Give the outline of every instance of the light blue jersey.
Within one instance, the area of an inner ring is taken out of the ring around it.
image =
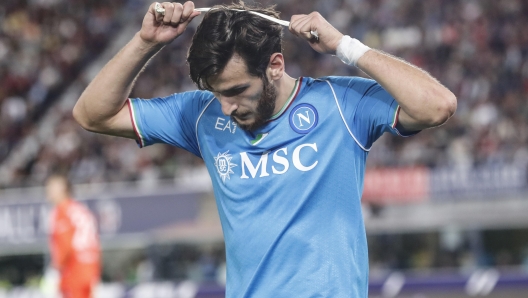
[[[133,121],[141,147],[156,143],[166,143],[183,148],[204,159],[212,180],[226,244],[227,272],[226,297],[367,297],[368,275],[367,243],[360,202],[363,186],[366,158],[373,142],[385,132],[398,133],[395,129],[399,107],[393,98],[374,81],[355,77],[330,77],[320,79],[300,78],[284,109],[263,127],[253,132],[244,131],[222,113],[220,104],[210,92],[202,91],[187,92],[150,100],[134,99],[129,100]]]

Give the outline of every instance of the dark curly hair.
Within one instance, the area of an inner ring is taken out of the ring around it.
[[[207,81],[210,77],[220,73],[235,53],[242,57],[246,63],[248,71],[251,75],[263,78],[272,53],[282,53],[282,26],[247,11],[254,11],[279,18],[279,13],[274,10],[274,6],[263,8],[248,7],[242,1],[226,6],[216,6],[206,13],[193,38],[188,54],[187,59],[190,69],[190,77],[200,90],[213,90]]]

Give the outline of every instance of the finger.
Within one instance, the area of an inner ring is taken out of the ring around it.
[[[301,18],[306,17],[306,15],[304,14],[300,14],[298,15],[293,15],[290,20],[290,23],[293,23]]]
[[[201,12],[197,11],[193,11],[187,20],[183,23],[185,26],[185,27],[197,16],[201,14]]]
[[[160,3],[157,2],[150,4],[149,11],[152,15],[153,13],[154,18],[157,23],[161,23],[163,19],[163,13],[158,12],[156,9],[158,6],[158,5],[162,7]]]
[[[302,38],[308,39],[310,38],[309,35],[307,36],[304,34],[303,29],[307,27],[306,26],[310,27],[311,18],[308,16],[304,16],[306,17],[300,18],[293,23],[292,26],[293,33],[298,36]]]
[[[301,18],[296,21],[293,28],[296,32],[296,35],[311,42],[315,42],[319,40],[317,29],[320,24],[317,19],[317,15],[311,14],[303,18]]]
[[[313,19],[309,17],[304,20],[303,20],[297,25],[297,29],[299,33],[299,36],[308,40],[311,40],[314,36],[310,33],[313,31],[317,31],[317,27],[314,23]]]
[[[186,22],[190,17],[193,14],[195,6],[193,2],[191,1],[187,1],[183,6],[183,10],[180,23],[181,22]]]
[[[198,11],[194,11],[187,20],[180,24],[181,26],[178,27],[180,34],[183,33],[184,29],[185,31],[187,27],[190,22],[197,16],[201,14],[202,13]]]
[[[290,20],[290,24],[289,29],[293,33],[292,29],[293,30],[295,24],[301,19],[306,17],[306,15],[293,15]]]
[[[162,5],[165,9],[165,14],[163,18],[163,23],[166,25],[170,25],[173,13],[175,8],[174,9],[174,4],[169,2],[163,2]]]
[[[174,7],[174,10],[171,21],[171,25],[176,26],[178,26],[181,22],[182,24],[182,18],[181,20],[183,8],[182,4],[178,3],[173,3]]]
[[[296,25],[302,17],[300,15],[296,15],[291,17],[290,23],[289,30],[296,35],[296,33],[295,31]]]

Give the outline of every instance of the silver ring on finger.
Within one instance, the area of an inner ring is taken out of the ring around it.
[[[165,8],[162,7],[160,3],[156,3],[155,6],[155,11],[160,14],[164,16],[165,14]]]

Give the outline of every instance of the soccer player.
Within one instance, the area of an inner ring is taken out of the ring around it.
[[[60,291],[63,298],[91,298],[94,286],[98,283],[100,276],[100,250],[95,218],[89,210],[82,204],[72,199],[72,191],[71,186],[67,178],[61,175],[51,175],[46,182],[46,191],[48,200],[55,205],[51,219],[51,226],[50,243],[52,264],[60,272]]]
[[[145,15],[141,29],[132,39],[97,75],[82,94],[72,113],[81,126],[90,131],[135,139],[141,147],[157,143],[165,143],[183,148],[203,158],[212,180],[226,244],[227,274],[226,297],[367,297],[368,275],[367,242],[360,204],[367,156],[373,142],[385,132],[407,136],[424,129],[443,124],[456,110],[456,97],[427,73],[401,60],[367,47],[359,41],[339,32],[318,13],[292,16],[289,31],[306,40],[314,50],[324,54],[334,54],[352,67],[356,66],[373,79],[353,77],[293,78],[285,73],[285,62],[282,52],[282,30],[280,25],[247,11],[252,9],[240,4],[219,7],[206,13],[193,38],[187,58],[191,77],[200,90],[150,99],[127,99],[136,78],[151,58],[166,45],[183,33],[187,26],[199,13],[191,1],[183,4],[163,2],[164,15],[152,4]],[[261,13],[277,17],[277,12],[272,9],[257,9]]]

